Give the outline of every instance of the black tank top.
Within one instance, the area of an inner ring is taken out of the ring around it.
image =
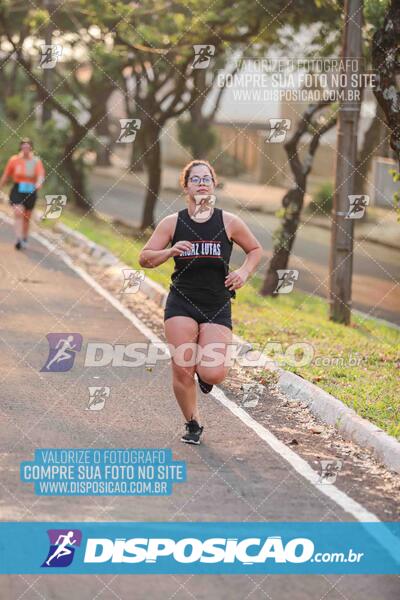
[[[196,302],[206,305],[224,304],[227,300],[236,296],[235,291],[225,287],[225,278],[229,271],[229,264],[233,243],[228,237],[223,222],[222,209],[214,207],[213,213],[210,219],[202,223],[197,223],[190,218],[187,207],[179,212],[175,231],[171,243],[172,247],[177,241],[188,241],[193,243],[193,252],[188,251],[183,255],[174,257],[175,269],[171,277],[170,290],[179,293],[196,304]]]

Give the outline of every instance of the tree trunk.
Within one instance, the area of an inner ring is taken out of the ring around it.
[[[274,233],[273,255],[270,261],[260,294],[264,296],[270,295],[274,296],[278,281],[277,269],[287,269],[291,252],[296,236],[304,201],[307,179],[312,167],[313,159],[318,147],[321,136],[335,125],[337,119],[334,115],[318,128],[314,125],[314,133],[310,142],[306,157],[302,163],[298,154],[298,146],[301,139],[309,130],[312,118],[318,111],[326,106],[330,102],[322,102],[315,105],[310,105],[303,114],[292,137],[284,145],[296,185],[283,196],[282,203],[284,213],[281,224]]]
[[[387,123],[391,131],[391,138],[390,143],[400,166],[400,93],[397,80],[399,67],[400,12],[400,4],[399,0],[391,0],[389,9],[385,17],[383,26],[377,30],[373,37],[372,46],[372,65],[377,82],[373,90],[376,98],[385,113]]]
[[[273,253],[261,291],[262,296],[273,295],[276,289],[278,281],[278,277],[277,270],[287,268],[291,252],[295,239],[299,223],[304,200],[305,190],[305,176],[304,181],[286,193],[282,201],[285,211],[282,223],[275,233],[275,240]]]
[[[63,163],[70,179],[71,191],[73,200],[78,207],[87,210],[91,209],[92,205],[86,186],[85,174],[82,166],[74,157],[74,153],[77,149],[81,140],[86,136],[86,129],[82,127],[83,128],[76,129],[70,141],[66,145],[63,159]]]
[[[376,152],[380,156],[384,156],[385,148],[382,142],[382,122],[384,118],[384,114],[382,109],[378,103],[377,105],[375,114],[368,129],[365,133],[363,143],[358,156],[356,168],[354,175],[355,179],[355,190],[357,194],[365,194],[367,190],[368,174],[370,170],[371,164]]]
[[[160,128],[152,126],[148,130],[146,138],[148,150],[144,158],[146,165],[148,177],[147,191],[145,199],[145,203],[141,225],[141,229],[144,230],[148,227],[155,228],[154,209],[157,202],[161,184],[161,149],[159,137],[160,133]]]
[[[86,188],[86,182],[84,172],[69,155],[64,160],[65,167],[70,179],[71,188],[70,192],[72,195],[74,203],[80,208],[87,210],[91,209],[92,205]]]
[[[143,157],[145,145],[144,144],[143,135],[140,129],[137,134],[136,138],[132,144],[130,156],[130,162],[129,169],[131,173],[140,172],[144,171],[144,161]]]
[[[98,144],[99,144],[97,152],[96,161],[96,166],[111,166],[111,158],[110,160],[111,150],[110,146],[111,140],[109,126],[109,117],[107,112],[100,118],[100,119],[96,127],[96,135],[98,139]]]

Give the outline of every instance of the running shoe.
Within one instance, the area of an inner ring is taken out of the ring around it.
[[[196,371],[197,375],[198,381],[201,391],[205,394],[209,393],[212,389],[213,388],[213,384],[211,384],[207,383],[202,380],[197,372]]]
[[[186,423],[185,422],[186,432],[181,438],[181,442],[192,444],[199,445],[200,443],[200,438],[203,431],[203,426],[200,426],[196,420],[193,419]]]
[[[23,238],[21,242],[21,247],[24,249],[26,249],[28,245],[28,240],[27,238]]]
[[[19,238],[15,244],[15,249],[17,250],[21,250],[22,246],[22,244],[20,240],[19,241]]]

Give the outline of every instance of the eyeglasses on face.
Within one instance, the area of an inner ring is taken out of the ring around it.
[[[196,185],[203,183],[207,185],[210,185],[212,182],[213,181],[211,176],[207,175],[203,177],[195,176],[193,176],[189,178],[190,182]]]

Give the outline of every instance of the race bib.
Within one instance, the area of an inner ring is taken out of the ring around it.
[[[20,182],[18,185],[18,191],[21,193],[31,193],[35,191],[35,184],[30,182]]]

